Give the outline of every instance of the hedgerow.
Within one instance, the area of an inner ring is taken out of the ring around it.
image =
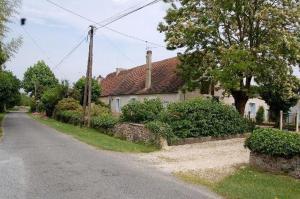
[[[245,146],[251,150],[253,152],[268,155],[288,158],[293,156],[300,155],[300,135],[298,134],[285,131],[281,131],[277,129],[266,129],[260,128],[262,129],[256,129],[246,141]]]
[[[238,112],[232,107],[212,100],[206,99],[194,99],[196,100],[187,101],[176,103],[171,104],[167,107],[166,111],[161,113],[161,121],[169,124],[173,131],[176,137],[181,138],[197,137],[206,136],[222,136],[227,135],[244,133],[253,131],[254,125],[248,120],[240,116]]]

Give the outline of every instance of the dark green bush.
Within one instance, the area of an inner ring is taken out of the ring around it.
[[[196,100],[187,101],[176,103],[170,104],[167,108],[167,110],[161,114],[161,120],[166,123],[170,125],[175,135],[179,138],[197,137],[206,136],[220,136],[234,134],[244,133],[248,132],[252,132],[254,127],[252,123],[248,120],[240,116],[238,112],[232,107],[212,100],[202,99],[194,99]]]
[[[140,123],[144,123],[148,121],[152,121],[158,118],[160,113],[163,109],[163,107],[162,102],[158,99],[150,99],[152,100],[145,99],[144,102],[134,101],[132,101],[126,105],[122,108],[122,115],[121,117],[123,121],[129,122]]]
[[[298,134],[285,131],[281,131],[277,129],[266,129],[260,128],[262,129],[256,129],[248,139],[246,140],[245,145],[247,147],[253,152],[268,155],[288,158],[293,156],[300,155],[300,135]]]
[[[78,111],[70,110],[64,110],[66,111],[62,111],[56,112],[55,119],[62,122],[67,123],[69,123],[75,125],[82,125],[83,123],[83,113]]]
[[[174,137],[174,135],[171,127],[167,124],[160,121],[153,121],[151,122],[150,122],[146,124],[146,128],[150,130],[150,131],[156,135],[166,138],[169,138],[167,139]]]
[[[91,123],[92,127],[98,129],[108,129],[112,128],[118,123],[118,119],[109,114],[105,114],[107,115],[103,115],[95,117],[92,118]]]
[[[258,124],[262,124],[264,121],[264,117],[265,111],[263,107],[261,106],[260,106],[256,114],[256,123]]]

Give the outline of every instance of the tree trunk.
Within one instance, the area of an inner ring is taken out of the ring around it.
[[[245,107],[247,102],[249,98],[245,92],[241,91],[233,91],[231,92],[233,97],[235,101],[235,106],[237,110],[240,114],[242,116],[244,116],[245,111]]]

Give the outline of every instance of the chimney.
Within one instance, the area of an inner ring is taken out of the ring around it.
[[[97,78],[97,81],[99,85],[100,85],[103,79],[104,79],[100,74]]]
[[[146,56],[146,74],[145,85],[145,89],[149,89],[151,88],[152,78],[152,51],[150,50],[148,50]]]
[[[120,68],[116,68],[116,76],[120,74],[120,72],[125,70],[127,69]]]

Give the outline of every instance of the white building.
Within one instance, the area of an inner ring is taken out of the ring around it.
[[[183,82],[180,77],[176,74],[176,69],[179,62],[178,57],[167,59],[152,63],[152,52],[147,50],[146,61],[146,65],[138,66],[127,70],[125,69],[118,68],[115,72],[111,73],[104,78],[99,77],[98,80],[102,88],[102,93],[100,99],[103,103],[110,104],[113,113],[120,113],[123,106],[127,104],[131,100],[137,100],[142,101],[146,98],[148,99],[159,98],[166,106],[168,103],[182,101],[195,98],[200,96],[211,97],[212,89],[214,89],[214,96],[219,98],[219,100],[224,102],[225,104],[234,105],[234,101],[233,97],[223,97],[223,90],[212,88],[200,89],[197,91],[184,93],[180,91],[183,84]],[[255,118],[257,110],[261,106],[268,110],[268,106],[263,100],[256,98],[250,99],[246,105],[245,112],[246,115],[250,114],[250,118]],[[267,111],[266,111],[266,119],[267,117]]]

